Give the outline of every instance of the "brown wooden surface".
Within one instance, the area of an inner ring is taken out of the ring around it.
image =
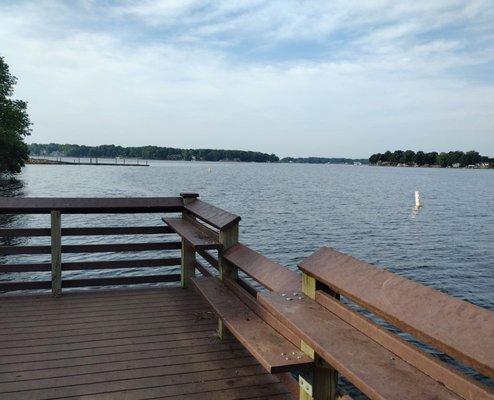
[[[270,290],[277,291],[288,290],[300,290],[301,284],[301,277],[297,272],[290,270],[271,260],[244,245],[240,243],[222,253],[224,258],[256,281]]]
[[[180,212],[183,208],[183,199],[180,197],[171,197],[109,198],[43,198],[39,197],[35,198],[23,197],[0,197],[0,213],[6,214],[11,213],[20,213],[31,214],[48,213],[52,210],[58,210],[64,213],[146,213],[171,212]]]
[[[205,266],[198,261],[196,259],[195,264],[196,269],[204,276],[207,277],[213,276],[212,275]]]
[[[240,221],[240,216],[230,213],[217,207],[197,199],[184,206],[184,209],[205,222],[210,225],[218,229],[224,229],[229,227]]]
[[[279,293],[272,292],[259,294],[259,298],[262,304],[295,332],[325,360],[371,399],[390,400],[403,399],[424,400],[461,399],[428,376],[402,360],[393,353],[381,346],[371,339],[327,310],[322,306],[304,295],[292,296],[287,293]]]
[[[181,242],[148,242],[146,243],[124,243],[102,244],[72,245],[62,245],[62,253],[89,253],[112,252],[146,251],[163,250],[180,249],[181,245]],[[27,254],[51,254],[51,246],[47,245],[48,246],[39,245],[41,246],[0,246],[0,255]]]
[[[163,218],[163,221],[175,232],[194,248],[194,250],[199,249],[205,250],[208,249],[220,249],[221,245],[218,240],[218,234],[198,223],[186,218]]]
[[[208,251],[199,249],[198,251],[197,249],[197,253],[203,258],[212,266],[217,269],[219,269],[219,260],[211,254]]]
[[[387,320],[391,323],[476,369],[487,376],[494,377],[494,313],[490,311],[460,300],[433,289],[371,265],[347,255],[328,248],[323,247],[301,263],[299,267],[303,271],[326,284],[331,288]]]
[[[135,268],[139,268],[163,266],[176,266],[180,265],[180,258],[162,258],[158,259],[145,259],[123,260],[99,261],[67,262],[62,262],[62,271],[71,270],[83,270],[106,269]],[[0,265],[0,273],[5,272],[30,272],[51,271],[51,264],[47,263],[27,263],[25,264],[8,264]]]
[[[179,274],[168,274],[166,275],[150,275],[128,276],[123,276],[103,278],[66,279],[62,279],[62,288],[74,288],[96,286],[129,285],[153,283],[175,282],[180,281],[181,275]],[[4,292],[23,290],[44,289],[51,288],[51,281],[0,281],[0,291],[6,291]]]
[[[209,278],[194,278],[193,282],[196,288],[216,312],[230,332],[240,341],[268,372],[275,373],[294,371],[300,370],[301,367],[312,365],[312,360],[261,319],[236,296],[216,277]]]
[[[105,235],[126,235],[149,234],[165,234],[174,233],[169,227],[163,226],[142,226],[138,227],[84,227],[62,228],[62,236],[74,236]],[[50,228],[5,228],[0,230],[0,237],[31,237],[50,236],[51,232]]]
[[[350,308],[325,292],[318,290],[315,296],[315,300],[328,310],[363,333],[407,362],[443,384],[456,393],[468,400],[494,400],[494,390],[483,386],[478,382],[460,373],[456,369],[441,361],[436,357],[431,356],[405,340],[376,324]]]
[[[6,322],[0,325],[0,400],[78,399],[105,400],[165,399],[293,399],[286,387],[280,384],[277,377],[266,372],[237,341],[220,341],[214,335],[215,322],[210,309],[200,297],[192,291],[175,288],[117,291],[65,294],[59,299],[44,296],[0,298],[1,311]],[[36,312],[37,306],[72,318],[55,318],[52,323],[41,315],[39,321],[31,321],[21,312]],[[143,311],[135,312],[136,307],[140,307]]]

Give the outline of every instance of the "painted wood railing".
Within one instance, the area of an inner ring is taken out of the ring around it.
[[[111,237],[131,235],[175,236],[173,231],[167,226],[71,227],[63,227],[63,216],[69,214],[121,214],[156,213],[160,214],[181,212],[183,208],[183,197],[175,198],[0,198],[0,214],[49,214],[51,218],[51,228],[0,228],[0,237],[5,241],[13,238],[42,237],[50,238],[50,245],[0,245],[0,256],[25,255],[44,255],[51,256],[51,262],[35,263],[21,263],[0,265],[0,276],[9,273],[26,273],[20,276],[27,276],[27,280],[0,281],[0,292],[35,289],[51,289],[54,296],[60,295],[63,288],[71,288],[93,286],[128,285],[180,281],[180,274],[117,276],[76,279],[62,279],[62,272],[67,271],[85,271],[156,267],[181,266],[181,257],[139,258],[139,252],[162,252],[171,251],[176,253],[181,247],[181,242],[176,240],[146,241],[127,243],[111,243]],[[65,262],[63,258],[65,254],[100,253],[115,253],[122,252],[133,255],[123,260],[104,260]],[[63,244],[63,237],[89,237],[100,236],[108,237],[109,243],[83,244]],[[29,280],[30,272],[51,272],[51,280]]]

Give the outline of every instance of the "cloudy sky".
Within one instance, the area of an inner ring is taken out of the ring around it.
[[[388,149],[459,150],[477,149],[483,154],[494,156],[494,4],[493,0],[465,1],[377,1],[197,0],[101,1],[97,0],[45,1],[0,0],[0,51],[19,80],[15,96],[27,100],[33,124],[32,142],[54,142],[88,144],[154,145],[193,148],[232,148],[273,152],[279,155],[367,157],[371,153]]]

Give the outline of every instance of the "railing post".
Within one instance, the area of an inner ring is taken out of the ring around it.
[[[223,252],[237,244],[239,239],[239,225],[237,221],[235,224],[223,229],[219,233],[219,240],[222,245],[222,250],[219,251],[219,278],[222,280],[226,279],[237,280],[238,278],[238,268],[234,266],[221,256]],[[218,335],[222,340],[233,337],[231,334],[224,325],[222,320],[218,318]]]
[[[195,277],[196,254],[194,248],[189,244],[182,238],[181,251],[181,284],[182,288],[187,288],[190,286],[191,278]],[[199,195],[196,193],[181,193],[180,195],[183,199],[184,205],[188,204],[194,201]],[[191,215],[185,211],[182,212],[183,218],[196,219]]]
[[[60,296],[62,288],[61,269],[61,215],[60,211],[52,210],[51,213],[51,264],[52,286],[52,296]]]
[[[309,356],[314,359],[314,367],[310,373],[302,373],[299,375],[300,395],[300,400],[335,400],[337,395],[337,391],[338,375],[337,371],[321,358],[308,344],[301,340],[300,349]],[[312,299],[315,299],[315,295],[319,285],[316,279],[302,272],[302,292]]]

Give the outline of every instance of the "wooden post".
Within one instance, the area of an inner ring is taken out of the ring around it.
[[[302,373],[299,375],[300,395],[300,400],[336,400],[337,396],[337,391],[338,375],[337,371],[321,358],[308,344],[301,340],[300,349],[309,356],[315,360],[314,367],[310,373]],[[315,293],[319,286],[316,279],[302,272],[302,292],[312,299],[315,299]]]
[[[190,287],[191,279],[193,277],[195,277],[196,255],[194,248],[190,244],[186,243],[184,239],[182,239],[181,250],[181,284],[182,288],[186,288]],[[188,204],[196,199],[199,195],[196,193],[181,193],[180,195],[183,199],[184,205]],[[182,216],[184,218],[195,219],[189,212],[183,211]]]
[[[52,283],[52,296],[60,296],[61,294],[61,235],[61,215],[60,211],[53,210],[51,213],[51,261]]]
[[[222,257],[222,252],[237,244],[239,236],[239,227],[238,222],[233,225],[224,229],[219,231],[219,241],[223,246],[221,251],[219,251],[219,276],[220,280],[229,279],[236,281],[238,278],[238,268],[234,266]],[[225,327],[221,319],[218,319],[218,335],[222,340],[232,338],[232,334]]]

